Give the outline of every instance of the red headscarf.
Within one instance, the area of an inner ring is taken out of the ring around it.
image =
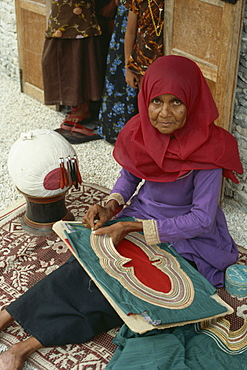
[[[171,182],[191,170],[222,168],[224,176],[237,183],[238,181],[232,171],[242,174],[243,170],[239,156],[237,141],[230,133],[214,124],[214,120],[218,117],[218,111],[206,81],[197,65],[192,61],[184,57],[168,55],[157,59],[148,69],[144,76],[138,98],[139,114],[131,118],[118,135],[113,154],[119,164],[137,177],[151,181],[162,182]],[[172,139],[170,134],[162,134],[151,124],[148,114],[148,104],[154,98],[165,93],[175,95],[187,106],[187,117],[184,127],[173,132]]]

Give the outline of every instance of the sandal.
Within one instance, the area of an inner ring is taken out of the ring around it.
[[[60,130],[66,130],[70,132],[70,134],[71,136],[73,132],[75,132],[90,136],[95,135],[94,131],[93,130],[86,127],[82,125],[77,122],[69,121],[64,121],[66,122],[62,122],[62,123],[60,126]]]
[[[63,122],[65,122],[64,123],[68,121],[77,123],[86,119],[90,117],[91,117],[90,111],[88,114],[83,114],[85,115],[79,114],[75,115],[76,112],[79,108],[79,106],[74,106],[71,111],[66,117]]]
[[[77,144],[94,140],[101,139],[103,138],[92,130],[86,127],[77,123],[71,121],[67,121],[66,123],[63,122],[60,127],[60,128],[55,130],[55,131],[60,133],[62,136],[66,138],[66,140],[73,144]]]

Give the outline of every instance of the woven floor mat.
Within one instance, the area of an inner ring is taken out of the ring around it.
[[[65,262],[71,254],[66,246],[56,234],[47,237],[31,235],[23,231],[21,224],[22,217],[26,208],[25,200],[18,202],[0,215],[0,237],[1,241],[0,254],[0,308],[4,307],[21,295],[34,284]],[[111,339],[116,335],[117,328],[108,332],[97,336],[91,341],[84,344],[51,347],[42,349],[33,354],[26,362],[25,368],[30,370],[30,366],[40,370],[51,370],[55,369],[66,370],[104,369],[111,358],[116,348]],[[80,190],[73,190],[66,196],[66,206],[73,214],[76,220],[81,220],[90,205],[97,203],[102,204],[109,193],[109,190],[93,184],[84,183]],[[235,309],[234,313],[224,318],[224,326],[230,327],[230,334],[235,342],[237,339],[237,333],[246,325],[247,313],[247,305],[246,298],[235,298],[231,296],[223,289],[219,289],[219,295]],[[0,352],[4,345],[9,346],[27,338],[28,334],[17,324],[13,323],[0,334]],[[247,265],[247,250],[239,246],[239,259],[238,263]]]
[[[0,215],[0,236],[1,240],[0,257],[0,307],[3,308],[22,294],[38,281],[47,275],[66,261],[71,254],[65,245],[56,234],[47,237],[31,235],[22,230],[21,221],[26,208],[25,201],[18,201],[15,205]],[[91,341],[84,344],[60,346],[45,348],[38,351],[29,358],[25,367],[29,369],[31,365],[40,370],[66,369],[104,369],[111,358],[116,347],[112,342],[112,338],[116,335],[116,330],[112,330],[107,333],[99,335]],[[82,220],[83,216],[88,209],[89,205],[97,203],[102,204],[109,192],[108,190],[97,185],[84,183],[80,190],[73,190],[66,198],[66,205],[68,210],[72,212],[76,220]],[[29,336],[18,324],[13,323],[4,330],[0,335],[0,344],[9,346],[25,339]]]

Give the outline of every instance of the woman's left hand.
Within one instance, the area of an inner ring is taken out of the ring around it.
[[[102,235],[106,234],[110,236],[112,239],[114,245],[117,246],[126,235],[131,232],[136,231],[142,231],[143,229],[142,222],[129,221],[125,222],[118,222],[106,227],[103,227],[92,232],[96,235]]]

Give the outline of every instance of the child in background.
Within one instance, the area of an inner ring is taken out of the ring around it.
[[[127,27],[125,37],[125,54],[126,76],[126,80],[127,84],[134,88],[140,88],[142,78],[150,64],[156,59],[163,54],[163,36],[164,14],[164,0],[123,0],[123,4],[129,11]]]
[[[115,21],[114,29],[108,52],[107,63],[107,68],[103,96],[103,100],[99,116],[99,127],[98,132],[104,139],[113,144],[115,141],[119,132],[130,118],[138,113],[137,102],[136,96],[143,76],[149,65],[156,59],[163,54],[163,45],[164,1],[159,0],[155,1],[122,0],[119,4]]]

